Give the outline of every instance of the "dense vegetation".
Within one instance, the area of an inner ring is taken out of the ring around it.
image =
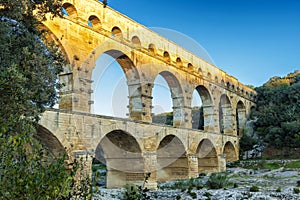
[[[72,163],[66,169],[65,158],[62,154],[58,159],[47,152],[43,146],[36,140],[34,139],[40,114],[44,111],[46,107],[53,106],[57,100],[57,95],[56,91],[61,87],[57,80],[57,76],[62,70],[62,68],[65,63],[63,56],[55,45],[45,38],[45,33],[41,28],[42,22],[45,18],[46,14],[53,16],[60,16],[61,0],[0,0],[0,116],[0,193],[1,199],[69,199],[74,195],[80,196],[84,193],[76,193],[81,186],[80,184],[75,184],[75,175],[79,165]]]
[[[272,78],[262,86],[255,89],[258,95],[257,105],[256,109],[252,113],[252,118],[257,119],[255,123],[255,133],[258,134],[267,145],[276,148],[281,148],[285,147],[290,148],[300,148],[300,72],[298,71],[293,72],[284,77],[274,77]]]

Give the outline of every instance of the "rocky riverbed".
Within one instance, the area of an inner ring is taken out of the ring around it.
[[[181,183],[183,186],[188,180],[186,182],[182,181],[176,181],[159,184],[159,189],[156,191],[150,191],[147,193],[150,199],[168,200],[185,199],[196,199],[227,200],[240,200],[244,199],[261,200],[300,200],[299,188],[300,180],[300,169],[288,169],[283,167],[275,170],[256,170],[240,168],[228,168],[227,172],[228,172],[229,183],[225,188],[212,190],[206,187],[200,188],[195,187],[191,190],[184,189],[184,187],[180,188]],[[94,195],[93,200],[102,200],[107,199],[116,200],[123,199],[124,189],[110,189],[100,188]],[[204,186],[209,178],[209,176],[205,176],[196,180],[201,182]],[[250,191],[255,189],[255,185],[259,190],[254,192]]]

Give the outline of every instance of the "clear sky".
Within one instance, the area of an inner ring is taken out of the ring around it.
[[[180,35],[190,39],[186,43],[196,42],[206,50],[211,58],[210,61],[229,74],[235,76],[241,83],[257,86],[261,85],[273,76],[283,76],[300,68],[300,0],[187,0],[183,1],[177,0],[109,0],[107,5],[149,28],[166,35],[178,43],[183,41],[177,40],[176,36]],[[126,79],[122,70],[114,60],[108,56],[102,55],[98,60],[99,65],[108,67],[99,71],[94,75],[95,107],[95,113],[121,117],[125,117],[128,112],[128,92],[126,84]],[[155,81],[155,85],[153,89],[153,108],[152,112],[157,113],[172,111],[172,102],[168,86],[162,77],[158,77]],[[194,93],[192,106],[202,105],[198,94]]]
[[[250,84],[256,86],[260,86],[272,76],[278,75],[282,76],[295,70],[300,68],[300,0],[184,0],[174,0],[170,1],[166,0],[108,0],[108,5],[114,9],[124,14],[138,22],[148,27],[157,27],[175,30],[192,38],[205,48],[217,66],[240,80],[243,84]]]

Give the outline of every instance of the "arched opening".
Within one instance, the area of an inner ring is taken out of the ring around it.
[[[176,63],[177,67],[182,67],[183,64],[181,58],[179,57],[176,58]]]
[[[235,149],[234,145],[230,142],[227,142],[224,147],[223,151],[223,155],[224,153],[226,157],[226,161],[228,162],[232,162],[238,160],[238,157],[236,152]]]
[[[166,50],[163,54],[164,61],[166,62],[170,62],[171,60],[171,59],[169,54]]]
[[[46,151],[48,152],[55,157],[61,157],[65,155],[68,156],[66,151],[62,144],[60,142],[54,134],[49,131],[49,130],[44,127],[40,125],[38,125],[36,135],[35,133],[34,138],[41,142],[43,145]]]
[[[123,36],[122,33],[121,29],[118,27],[116,26],[112,28],[111,32],[111,36],[115,38],[122,39]]]
[[[207,78],[210,79],[212,78],[212,76],[210,72],[207,73]]]
[[[219,106],[219,121],[220,133],[227,134],[233,134],[233,119],[232,108],[231,103],[227,95],[223,94],[220,99]]]
[[[74,5],[73,5],[69,3],[64,3],[62,7],[62,14],[71,18],[76,19],[77,17],[77,11]]]
[[[192,106],[192,128],[195,129],[205,130],[206,131],[213,130],[214,126],[214,109],[211,96],[208,90],[202,85],[198,85],[195,89],[193,93]]]
[[[215,83],[218,84],[218,78],[219,77],[215,76]]]
[[[183,108],[182,108],[184,104],[182,94],[182,90],[179,82],[175,76],[171,72],[164,71],[159,74],[154,81],[154,86],[152,92],[152,96],[153,98],[152,103],[153,107],[152,111],[154,114],[152,117],[152,122],[155,123],[171,125],[176,126],[180,126],[183,122]]]
[[[121,130],[114,130],[107,134],[100,142],[97,147],[95,152],[95,156],[96,160],[106,167],[106,187],[109,188],[122,187],[127,183],[132,183],[139,184],[143,182],[144,176],[144,164],[141,149],[136,139],[131,135]]]
[[[183,143],[181,142],[179,138],[173,135],[169,135],[165,137],[164,137],[159,144],[157,151],[157,180],[158,182],[162,182],[172,180],[176,180],[187,179],[188,177],[188,161]]]
[[[199,144],[197,149],[198,159],[198,173],[210,173],[217,172],[218,170],[218,158],[216,150],[212,143],[209,139],[203,139]]]
[[[241,101],[240,100],[237,104],[236,111],[236,118],[237,134],[238,136],[243,134],[243,132],[246,122],[247,118],[246,117],[246,111],[244,103]]]
[[[93,102],[91,110],[92,113],[97,114],[116,117],[127,118],[131,113],[135,111],[135,107],[130,107],[133,101],[138,102],[142,101],[136,94],[134,98],[129,96],[129,94],[137,93],[137,89],[138,85],[136,83],[133,87],[130,83],[139,79],[137,71],[133,63],[130,58],[126,56],[123,52],[116,50],[110,50],[105,52],[98,58],[96,62],[96,66],[92,73],[92,90],[91,88]]]
[[[188,70],[193,70],[193,65],[190,63],[189,62],[187,66]]]
[[[133,36],[131,41],[132,43],[133,48],[140,49],[141,47],[141,43],[140,39],[136,36]]]
[[[149,52],[152,56],[156,55],[156,48],[154,44],[149,44],[148,50]]]
[[[89,17],[88,21],[88,25],[96,30],[100,30],[101,28],[101,23],[98,17],[93,15]]]

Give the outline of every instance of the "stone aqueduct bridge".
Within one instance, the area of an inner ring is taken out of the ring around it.
[[[215,172],[225,170],[226,161],[238,160],[239,142],[238,134],[243,128],[251,107],[255,106],[255,92],[241,83],[235,78],[172,42],[164,38],[125,16],[95,0],[65,0],[63,6],[68,14],[61,18],[55,18],[44,22],[44,28],[50,30],[49,37],[59,44],[69,62],[60,76],[60,81],[66,84],[60,93],[59,109],[47,111],[43,114],[38,132],[38,136],[49,148],[54,154],[66,150],[70,156],[80,156],[84,153],[90,154],[106,163],[108,169],[107,176],[107,187],[117,187],[122,186],[127,182],[142,182],[145,172],[152,172],[148,186],[154,188],[159,181],[196,177],[201,172]],[[128,101],[129,119],[123,119],[90,114],[93,102],[92,74],[95,67],[97,58],[104,53],[113,57],[121,66],[126,76],[129,94]],[[155,78],[160,74],[166,80],[171,91],[173,106],[173,126],[160,125],[152,123],[152,90]],[[194,88],[198,91],[203,104],[204,130],[193,129],[191,101]],[[87,159],[87,167],[89,170],[92,160]]]

